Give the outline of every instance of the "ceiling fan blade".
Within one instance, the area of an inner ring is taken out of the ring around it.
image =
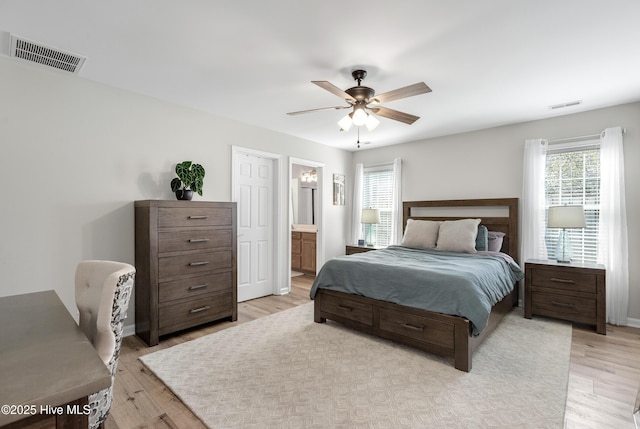
[[[314,112],[318,111],[333,110],[337,110],[350,108],[353,106],[335,106],[333,107],[329,107],[313,109],[292,112],[286,113],[289,115],[296,115]]]
[[[384,93],[376,95],[370,100],[370,103],[384,103],[403,98],[405,98],[433,91],[423,82],[418,83],[401,88]]]
[[[406,113],[384,107],[380,106],[376,106],[368,109],[373,113],[387,118],[405,123],[410,125],[417,121],[420,117]]]
[[[341,89],[327,81],[311,81],[315,84],[337,96],[343,99],[348,102],[354,103],[357,101],[353,97]]]

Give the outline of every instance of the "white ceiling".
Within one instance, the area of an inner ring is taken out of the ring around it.
[[[328,145],[355,151],[356,131],[340,132],[336,123],[346,111],[325,111],[290,117],[287,112],[345,104],[338,97],[309,82],[324,79],[343,89],[354,86],[350,73],[356,67],[369,71],[364,84],[381,93],[424,80],[434,92],[388,103],[384,106],[422,117],[411,126],[380,117],[381,124],[372,133],[363,128],[359,139],[375,147],[571,113],[640,100],[640,2],[636,0],[381,0],[358,1],[327,0],[311,3],[303,0],[121,0],[99,1],[75,0],[1,0],[0,5],[0,29],[4,41],[1,54],[8,55],[8,33],[88,57],[78,76]],[[552,111],[548,106],[582,99],[581,105]]]

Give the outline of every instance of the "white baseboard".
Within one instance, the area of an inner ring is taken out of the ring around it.
[[[627,326],[636,328],[640,328],[640,319],[630,318],[628,318],[627,321]]]
[[[131,324],[127,325],[124,325],[123,328],[123,337],[132,336],[130,335],[135,335],[135,324]]]

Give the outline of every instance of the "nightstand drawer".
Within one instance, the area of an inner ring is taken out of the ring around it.
[[[537,286],[560,289],[591,293],[596,293],[596,287],[597,283],[595,274],[590,274],[577,272],[570,270],[563,270],[551,269],[537,268],[531,271],[532,278],[531,283],[533,286]]]
[[[574,321],[582,323],[591,324],[596,323],[596,301],[595,296],[593,299],[574,297],[549,293],[538,292],[532,295],[532,310],[534,314]]]

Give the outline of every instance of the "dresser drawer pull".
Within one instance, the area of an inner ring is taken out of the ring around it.
[[[424,331],[424,326],[419,326],[413,325],[409,323],[401,323],[399,324],[408,329],[417,331],[422,332]]]
[[[551,304],[554,305],[567,308],[573,308],[574,306],[574,304],[568,303],[559,302],[555,301],[552,301]]]
[[[204,283],[206,284],[196,285],[189,287],[189,290],[196,290],[208,287],[209,285],[208,283]]]
[[[197,266],[206,265],[210,262],[208,261],[201,261],[197,262],[193,262],[189,263],[189,266]]]
[[[199,215],[191,215],[193,216],[189,216],[188,219],[193,220],[200,220],[207,219],[207,216]]]
[[[210,309],[210,307],[208,306],[204,306],[202,307],[201,307],[190,310],[191,315],[192,314],[196,313]]]
[[[552,277],[552,278],[549,279],[553,282],[556,282],[570,284],[575,284],[575,281],[573,280],[568,279],[564,279]]]
[[[210,240],[206,238],[201,238],[199,239],[189,239],[188,242],[191,243],[196,243],[207,242]]]
[[[346,306],[341,304],[339,304],[338,307],[339,308],[346,311],[353,311],[353,308],[351,307]]]

